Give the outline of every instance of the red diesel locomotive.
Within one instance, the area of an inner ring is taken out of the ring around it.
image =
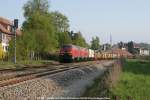
[[[89,56],[88,49],[81,47],[69,44],[70,45],[65,45],[61,48],[59,56],[60,60],[60,62],[70,62],[74,61],[87,60]]]

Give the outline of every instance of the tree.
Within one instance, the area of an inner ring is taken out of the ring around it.
[[[73,44],[76,45],[83,47],[88,47],[88,45],[85,40],[81,33],[82,32],[74,33],[71,32],[70,34],[72,41]]]
[[[91,43],[91,49],[96,50],[98,50],[100,47],[100,42],[99,37],[96,36],[95,39],[93,36]]]
[[[61,13],[57,11],[49,13],[50,17],[52,18],[52,22],[54,27],[55,35],[56,35],[59,46],[58,48],[62,47],[62,45],[67,44],[71,44],[72,42],[71,38],[70,37],[68,32],[69,30],[69,21],[67,17]]]
[[[124,46],[124,43],[122,41],[118,43],[118,46],[121,50]]]
[[[21,36],[17,37],[17,45],[16,43],[17,49],[17,59],[24,60],[30,59],[30,56],[33,54],[41,54],[41,55],[49,53],[54,53],[63,45],[72,43],[72,41],[67,31],[69,31],[69,21],[67,17],[59,12],[49,12],[49,5],[48,0],[28,0],[26,4],[24,6],[24,14],[25,20],[22,26],[22,32],[23,34]],[[10,42],[9,51],[10,57],[12,58],[14,53],[14,49],[13,44],[14,44],[14,40],[13,38]]]
[[[58,41],[59,45],[59,48],[63,46],[65,44],[71,44],[72,42],[72,41],[68,33],[69,32],[65,32],[63,33],[59,33]]]
[[[48,13],[49,5],[48,0],[29,0],[24,6],[24,15],[26,19],[27,20],[23,23],[23,27],[22,28],[24,33],[22,37],[23,37],[23,43],[27,49],[27,51],[31,51],[43,53],[46,52],[54,52],[56,50],[58,46],[57,37],[54,32],[55,31],[52,16],[51,18],[49,11]]]
[[[23,30],[26,31],[26,34],[30,34],[34,40],[32,40],[36,43],[33,45],[37,45],[35,47],[36,50],[43,52],[42,51],[44,52],[53,51],[53,48],[54,50],[56,46],[57,48],[57,43],[56,38],[54,32],[53,25],[51,19],[48,15],[41,15],[41,14],[37,12],[38,13],[34,13],[29,19],[28,17],[28,20],[24,22],[23,26]],[[46,48],[41,47],[43,46]]]
[[[53,25],[51,19],[48,15],[42,15],[38,12],[35,12],[35,13],[28,17],[28,18],[23,24],[22,31],[23,29],[23,35],[19,37],[17,37],[17,49],[18,47],[17,51],[18,55],[18,59],[28,59],[30,56],[31,52],[34,52],[36,54],[40,54],[52,52],[55,52],[58,46],[58,45],[54,32]],[[11,45],[10,46],[11,49],[10,52],[14,52],[13,49],[13,45]],[[12,43],[9,44],[13,44],[13,42],[14,41],[9,41],[12,42]]]
[[[40,12],[42,14],[48,13],[49,5],[48,0],[28,0],[28,2],[24,5],[23,9],[24,7],[24,16],[27,18],[36,12]]]
[[[133,54],[134,54],[134,45],[133,41],[129,41],[131,42],[128,42],[128,51]]]
[[[27,2],[24,7],[26,20],[24,22],[22,27],[23,35],[19,37],[17,37],[17,49],[19,46],[18,52],[17,50],[18,59],[28,59],[30,56],[31,52],[33,52],[36,54],[42,54],[56,51],[56,47],[58,47],[58,45],[55,34],[54,33],[54,29],[52,21],[52,19],[49,15],[47,11],[48,11],[48,6],[45,5],[49,4],[45,2],[48,0],[32,0]],[[10,52],[14,52],[13,45],[10,45]],[[13,44],[13,40],[9,42],[12,42],[9,44]],[[14,53],[9,53],[12,54]],[[30,9],[27,9],[28,8]]]
[[[53,12],[51,12],[50,15],[51,16],[53,20],[53,25],[54,23],[56,33],[61,33],[69,31],[69,21],[67,17],[61,13],[57,11]]]

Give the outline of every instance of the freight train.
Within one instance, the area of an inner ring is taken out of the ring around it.
[[[107,52],[95,51],[94,50],[85,48],[78,46],[70,44],[62,46],[62,48],[60,50],[59,56],[60,62],[71,62],[76,61],[74,62],[78,61],[82,61],[93,60],[108,59],[113,59],[117,58],[117,56],[111,52]]]

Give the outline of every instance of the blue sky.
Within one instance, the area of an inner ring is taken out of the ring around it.
[[[51,5],[50,10],[51,11],[57,10],[61,12],[67,16],[69,18],[70,22],[70,30],[74,30],[75,32],[80,31],[81,31],[84,37],[86,37],[86,39],[89,43],[91,40],[92,36],[99,36],[102,43],[109,42],[109,38],[111,33],[113,39],[113,43],[115,43],[122,40],[123,41],[128,41],[133,40],[137,42],[146,42],[150,43],[150,0],[49,0]],[[23,15],[23,10],[22,8],[24,4],[28,0],[2,0],[0,4],[0,16],[10,19],[18,18],[20,21],[20,26],[24,20]]]

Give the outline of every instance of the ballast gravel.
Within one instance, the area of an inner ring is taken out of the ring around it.
[[[46,76],[39,78],[23,82],[10,86],[4,87],[0,87],[0,100],[46,100],[51,97],[74,97],[81,96],[84,92],[87,87],[88,86],[92,84],[94,79],[100,75],[106,70],[106,66],[108,66],[114,63],[114,61],[103,61],[98,64],[93,64],[86,66],[82,66],[81,68],[69,70],[67,71],[51,75]]]

